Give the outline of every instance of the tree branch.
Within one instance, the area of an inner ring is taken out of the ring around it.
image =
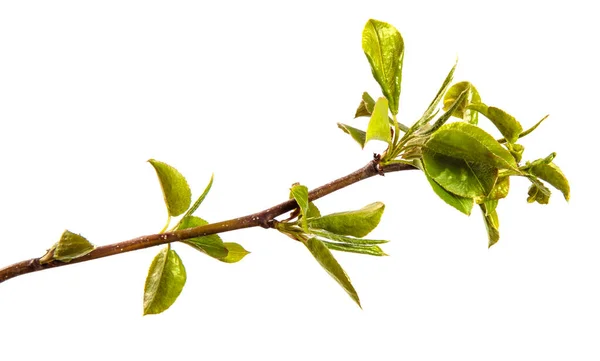
[[[40,258],[35,258],[16,263],[0,270],[0,283],[12,278],[29,273],[62,266],[83,262],[164,244],[212,234],[221,233],[240,229],[260,226],[264,228],[271,228],[275,217],[279,216],[296,208],[298,203],[292,199],[262,211],[242,217],[192,228],[159,234],[143,236],[117,243],[97,247],[86,255],[74,259],[69,262],[64,262],[55,260],[47,263],[40,263]],[[379,174],[415,169],[413,166],[405,164],[392,164],[381,167],[376,158],[363,167],[354,172],[317,188],[309,192],[309,200],[313,201],[350,185]]]

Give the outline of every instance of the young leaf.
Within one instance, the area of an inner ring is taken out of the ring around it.
[[[342,123],[337,123],[338,127],[339,128],[343,131],[351,136],[361,147],[362,148],[364,148],[365,141],[366,137],[366,133],[365,132],[361,130]]]
[[[388,120],[388,100],[382,97],[377,100],[375,105],[374,110],[370,119],[366,133],[365,144],[371,140],[375,139],[380,140],[386,142],[390,145],[391,139],[391,135],[390,126]]]
[[[431,127],[426,130],[423,134],[430,134],[436,131],[447,122],[455,110],[461,104],[463,99],[467,96],[467,90],[466,92],[461,93],[456,100],[452,105]]]
[[[377,256],[388,256],[380,247],[373,245],[357,245],[351,244],[330,242],[326,241],[322,241],[325,246],[331,250],[354,253],[370,255]]]
[[[313,229],[309,229],[309,233],[316,235],[322,238],[326,238],[340,243],[345,243],[357,245],[370,245],[383,244],[389,242],[386,240],[374,240],[370,239],[358,238],[336,234],[325,230],[319,229]]]
[[[445,202],[459,211],[467,215],[470,215],[474,203],[473,198],[462,197],[448,191],[438,184],[436,181],[426,174],[425,174],[428,181],[435,193]]]
[[[498,176],[498,169],[484,164],[451,157],[428,150],[423,153],[423,163],[426,174],[447,191],[461,197],[471,198],[486,198],[493,188]]]
[[[299,184],[294,184],[290,190],[290,194],[296,201],[299,207],[301,214],[301,224],[304,229],[306,229],[306,221],[308,210],[309,204],[308,195],[308,191],[307,187]]]
[[[214,174],[212,174],[208,184],[203,192],[200,196],[194,203],[187,211],[182,218],[182,219],[188,216],[191,216],[197,210],[204,200],[209,192],[212,186],[214,178]]]
[[[147,161],[154,167],[160,182],[169,216],[178,216],[185,212],[189,207],[191,203],[191,192],[187,182],[183,175],[174,168],[167,164],[153,159]]]
[[[182,242],[208,255],[209,256],[220,260],[221,259],[228,256],[228,250],[218,234],[214,234],[205,236],[188,239]],[[193,216],[185,216],[180,222],[177,228],[179,230],[201,226],[209,224],[207,221],[199,217]]]
[[[456,62],[448,74],[438,92],[421,118],[422,120],[430,117],[434,113],[437,108],[453,78],[454,73],[457,65]]]
[[[464,81],[455,84],[447,91],[444,97],[443,106],[444,111],[449,110],[451,106],[455,103],[458,97],[464,92],[466,92],[466,94],[452,114],[452,115],[465,121],[471,124],[478,124],[478,119],[477,112],[468,108],[469,104],[474,103],[481,103],[481,98],[476,88],[469,82]]]
[[[509,190],[510,186],[510,179],[508,176],[504,176],[498,178],[492,190],[488,196],[487,195],[487,200],[496,200],[504,198],[508,195]]]
[[[85,255],[89,253],[94,249],[94,245],[90,243],[87,239],[80,235],[71,232],[66,229],[61,236],[60,240],[40,259],[40,263],[46,263],[55,260],[63,262],[69,262],[74,259]]]
[[[478,111],[491,121],[509,143],[515,143],[519,139],[520,135],[523,131],[521,124],[512,116],[501,109],[491,106],[487,106],[480,104],[475,104],[469,107],[470,108]]]
[[[321,214],[319,210],[316,205],[312,202],[309,202],[306,216],[307,220],[308,218],[312,218],[321,217]]]
[[[227,263],[234,263],[238,262],[244,258],[244,257],[250,253],[246,250],[239,244],[232,242],[225,242],[224,245],[228,251],[227,256],[218,259],[221,261]]]
[[[492,246],[498,242],[499,238],[499,222],[497,213],[495,209],[489,209],[487,208],[494,205],[483,203],[479,205],[483,215],[486,228],[488,235],[488,248]]]
[[[404,42],[398,30],[391,25],[377,20],[370,19],[366,24],[362,36],[362,47],[370,64],[373,76],[381,87],[383,93],[389,102],[389,107],[393,115],[397,114],[401,87],[402,68],[404,53]]]
[[[328,272],[330,276],[336,280],[353,300],[361,307],[358,295],[351,283],[350,279],[326,246],[319,240],[313,237],[303,242],[313,256],[324,269]]]
[[[181,292],[186,282],[186,272],[182,262],[176,252],[172,250],[167,246],[158,253],[151,264],[145,284],[144,293],[143,311],[144,315],[161,313],[170,307],[175,301]]]
[[[520,144],[516,144],[506,143],[506,145],[509,151],[517,163],[519,163],[522,159],[522,155],[524,151],[524,147]]]
[[[569,202],[570,194],[570,186],[568,181],[566,177],[562,172],[559,167],[552,163],[545,164],[544,162],[539,164],[535,165],[529,169],[530,173],[549,183],[551,185],[563,193],[564,198]]]
[[[336,213],[317,218],[309,219],[308,224],[309,228],[323,229],[336,234],[343,235],[347,235],[357,237],[364,237],[374,229],[379,223],[385,207],[383,203],[379,202],[375,202],[366,206],[359,210]]]
[[[528,195],[527,202],[530,203],[536,202],[540,204],[548,204],[551,195],[551,191],[540,181],[535,178],[530,178],[532,184],[528,191]]]
[[[366,92],[364,92],[360,103],[357,109],[355,114],[355,118],[361,117],[368,116],[370,117],[373,111],[375,104],[375,100]]]
[[[426,148],[438,153],[455,158],[464,159],[465,161],[481,163],[495,168],[516,170],[517,165],[513,157],[508,150],[503,147],[489,134],[476,126],[467,123],[459,122],[445,124],[431,136],[425,144]]]

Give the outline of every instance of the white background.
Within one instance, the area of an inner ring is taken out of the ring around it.
[[[77,359],[278,360],[366,359],[387,360],[596,360],[600,358],[599,261],[597,170],[598,91],[597,12],[586,2],[391,1],[267,3],[255,1],[188,2],[130,1],[3,1],[0,5],[0,266],[42,255],[66,228],[82,234],[98,246],[160,231],[166,216],[156,176],[146,160],[152,157],[170,163],[186,175],[197,197],[214,171],[216,184],[198,214],[214,222],[264,209],[285,199],[293,181],[315,187],[363,166],[378,147],[363,151],[336,127],[336,121],[364,127],[367,120],[351,120],[362,91],[380,94],[361,48],[361,31],[368,18],[391,22],[402,32],[406,46],[400,120],[410,124],[423,112],[458,55],[459,65],[455,79],[474,82],[486,103],[506,109],[527,128],[549,112],[550,119],[523,141],[527,160],[558,152],[556,161],[571,180],[572,198],[568,204],[557,191],[548,206],[526,204],[527,180],[514,180],[509,198],[500,204],[501,241],[489,251],[481,215],[464,216],[437,199],[418,171],[369,179],[317,202],[324,213],[354,209],[380,199],[388,205],[380,226],[372,235],[393,240],[384,248],[391,256],[383,259],[336,253],[360,294],[364,310],[360,310],[300,245],[272,230],[254,229],[221,235],[225,240],[241,243],[253,253],[237,265],[222,264],[182,245],[174,245],[187,267],[188,282],[177,303],[162,315],[142,317],[142,291],[147,269],[158,248],[22,276],[0,284],[0,359]]]

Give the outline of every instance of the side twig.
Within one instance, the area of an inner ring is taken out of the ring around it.
[[[169,243],[207,235],[226,232],[245,228],[256,227],[271,228],[275,218],[296,208],[297,204],[295,200],[288,200],[265,210],[245,216],[224,221],[178,231],[143,236],[117,243],[97,247],[91,252],[81,257],[73,259],[69,262],[53,261],[46,263],[40,263],[39,258],[35,258],[19,262],[4,268],[0,269],[0,283],[12,278],[22,275],[43,270],[92,260]],[[350,185],[379,174],[414,169],[411,165],[403,164],[392,164],[381,167],[376,158],[356,171],[317,188],[309,192],[309,200],[313,201]]]

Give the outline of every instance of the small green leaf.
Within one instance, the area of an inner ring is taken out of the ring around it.
[[[475,162],[469,162],[465,160],[451,157],[427,150],[423,154],[423,162],[426,174],[447,191],[461,197],[472,198],[484,198],[488,196],[492,190],[498,176],[498,171],[496,168],[483,164]]]
[[[449,109],[441,116],[436,121],[431,127],[424,132],[424,134],[429,134],[433,133],[443,126],[449,119],[457,107],[461,104],[463,99],[466,97],[467,93],[466,91],[462,93],[459,96]]]
[[[490,193],[486,198],[489,200],[496,200],[504,198],[508,195],[510,186],[510,179],[508,176],[504,176],[498,178],[495,185]]]
[[[524,151],[524,147],[520,144],[516,144],[506,143],[506,145],[509,151],[517,163],[519,163],[522,159],[522,155]]]
[[[466,95],[454,111],[452,115],[461,119],[471,124],[478,124],[478,119],[477,112],[468,108],[469,104],[474,103],[481,103],[481,98],[476,88],[469,82],[464,81],[455,84],[447,91],[444,97],[443,106],[444,111],[447,111],[462,93],[466,91]]]
[[[375,104],[375,100],[366,92],[364,92],[360,103],[357,109],[355,114],[355,118],[361,117],[368,116],[370,117],[373,111]]]
[[[357,245],[370,245],[383,244],[389,242],[386,240],[374,240],[370,239],[358,238],[336,234],[325,230],[319,229],[313,229],[309,229],[309,233],[316,235],[322,238],[326,238],[340,243],[345,243]]]
[[[438,153],[455,158],[464,159],[465,161],[481,163],[495,168],[516,170],[517,165],[513,157],[508,150],[503,147],[489,134],[476,126],[467,123],[457,122],[443,125],[443,126],[433,134],[425,144],[426,148]]]
[[[519,139],[520,135],[523,131],[521,124],[512,116],[501,109],[491,106],[487,106],[480,103],[469,106],[469,108],[478,111],[491,121],[509,143],[514,143]]]
[[[188,216],[191,216],[197,210],[204,200],[209,192],[212,186],[214,178],[214,174],[212,174],[208,184],[203,192],[200,196],[194,203],[187,211],[182,218],[182,219]],[[177,228],[179,224],[173,228]]]
[[[472,198],[462,197],[448,191],[441,186],[433,179],[426,174],[425,174],[428,181],[435,193],[445,202],[459,211],[467,215],[470,215],[474,202]]]
[[[533,182],[528,191],[528,195],[527,202],[530,203],[536,202],[540,204],[548,204],[551,195],[551,191],[540,181],[533,177],[529,179]]]
[[[187,239],[182,242],[208,255],[209,256],[220,260],[221,259],[228,256],[228,250],[218,234],[204,236]],[[179,230],[202,226],[209,224],[210,223],[200,217],[192,216],[185,216],[180,222],[177,229]]]
[[[307,228],[306,224],[306,220],[308,211],[309,204],[308,195],[308,187],[298,184],[294,184],[290,190],[290,194],[292,198],[296,201],[300,209],[301,217],[300,221],[303,228],[305,229]]]
[[[66,229],[61,236],[60,240],[49,250],[47,254],[40,259],[40,263],[46,263],[55,260],[63,262],[69,262],[74,259],[85,255],[91,252],[95,247],[87,239],[80,235],[71,232]]]
[[[321,214],[319,210],[316,205],[312,202],[309,202],[306,216],[307,220],[308,218],[312,218],[321,217]]]
[[[232,242],[225,242],[224,245],[228,251],[227,256],[218,259],[221,261],[227,263],[234,263],[238,262],[244,258],[244,257],[250,253],[241,246],[240,244]]]
[[[143,308],[144,315],[162,313],[173,304],[181,292],[186,282],[186,273],[185,268],[181,260],[175,251],[171,250],[169,245],[158,253],[151,264],[145,284]]]
[[[385,207],[383,203],[379,202],[375,202],[366,206],[359,210],[336,213],[317,218],[309,219],[308,224],[309,228],[323,229],[336,234],[343,235],[347,235],[357,237],[364,237],[374,229],[379,223]]]
[[[570,194],[570,186],[568,181],[566,177],[562,172],[559,167],[552,163],[547,164],[541,163],[536,165],[535,165],[529,169],[530,173],[549,183],[551,185],[563,193],[564,198],[569,202]]]
[[[174,168],[167,164],[150,158],[149,163],[154,167],[160,182],[169,216],[177,216],[183,214],[189,207],[191,203],[191,192],[187,182],[183,175]]]
[[[333,278],[338,282],[347,293],[358,305],[360,307],[360,301],[357,293],[351,283],[350,279],[326,246],[323,242],[313,237],[303,242],[316,260],[329,274]]]
[[[457,65],[456,62],[448,74],[438,92],[421,118],[421,120],[428,119],[436,110],[445,93],[453,78],[454,73]],[[458,104],[462,103],[459,100]]]
[[[483,215],[486,228],[488,235],[488,248],[492,246],[498,242],[499,238],[499,222],[497,213],[495,209],[489,209],[487,208],[494,205],[492,204],[483,203],[479,205],[481,209]]]
[[[362,148],[364,148],[366,133],[365,132],[361,130],[342,123],[337,123],[338,127],[346,133],[350,135],[361,147]]]
[[[383,141],[390,144],[391,140],[391,133],[390,126],[388,120],[388,102],[386,98],[381,97],[377,101],[372,115],[370,119],[366,133],[365,144],[374,139]]]
[[[401,87],[402,71],[404,52],[404,43],[400,33],[392,25],[376,20],[370,19],[365,26],[362,36],[362,47],[371,66],[373,76],[381,87],[383,93],[389,102],[389,107],[393,115],[397,114]]]
[[[341,243],[322,241],[330,250],[362,254],[377,256],[388,256],[380,247],[373,245],[360,245]]]

